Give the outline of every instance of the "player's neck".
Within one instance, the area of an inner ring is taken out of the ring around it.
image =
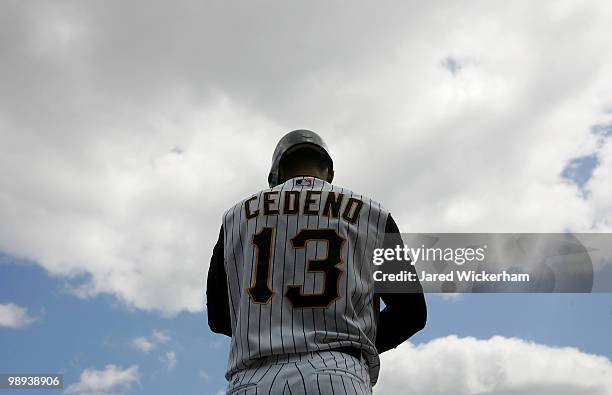
[[[302,169],[298,170],[292,171],[286,174],[282,174],[285,181],[298,177],[312,177],[320,179],[329,182],[331,182],[329,175],[327,171],[322,171],[318,169]]]

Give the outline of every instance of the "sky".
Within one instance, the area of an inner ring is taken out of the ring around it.
[[[0,372],[65,372],[65,394],[216,394],[223,389],[228,340],[207,330],[204,291],[208,263],[225,208],[265,186],[274,144],[287,131],[304,127],[321,133],[334,156],[337,183],[381,201],[404,232],[610,232],[612,228],[612,27],[612,5],[605,1],[427,2],[314,2],[181,1],[170,3],[135,1],[4,1],[0,2],[0,364]],[[382,355],[382,373],[375,394],[418,393],[472,395],[559,394],[612,394],[612,297],[601,295],[463,295],[457,298],[428,295],[429,319],[427,328],[397,349]]]

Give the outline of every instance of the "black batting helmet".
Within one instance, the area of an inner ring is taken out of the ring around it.
[[[326,156],[329,162],[330,170],[333,170],[333,161],[326,144],[318,134],[309,130],[301,129],[299,130],[295,130],[288,133],[280,139],[273,153],[271,169],[268,178],[269,186],[273,187],[280,184],[279,171],[281,160],[284,156],[300,148],[311,147]]]

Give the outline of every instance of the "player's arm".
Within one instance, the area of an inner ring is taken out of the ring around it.
[[[375,344],[379,354],[396,347],[400,344],[425,327],[427,316],[427,312],[425,300],[420,283],[417,281],[414,285],[415,288],[412,293],[388,293],[379,295],[386,307],[380,312]],[[396,245],[403,245],[399,229],[397,225],[389,213],[386,225],[385,233],[384,248],[395,248]],[[413,265],[407,265],[407,269],[416,272]]]
[[[224,265],[223,238],[223,227],[221,227],[219,238],[215,246],[214,246],[209,268],[207,280],[206,294],[207,298],[207,307],[208,325],[213,332],[222,334],[232,337],[227,286],[227,278]]]

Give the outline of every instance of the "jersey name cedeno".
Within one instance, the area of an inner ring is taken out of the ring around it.
[[[295,215],[297,214],[341,218],[350,223],[356,223],[363,207],[363,201],[359,199],[351,197],[346,199],[344,193],[336,193],[331,191],[309,190],[296,190],[280,191],[276,190],[266,191],[252,197],[244,201],[244,209],[245,217],[250,220],[260,215],[266,216],[287,215]],[[259,198],[263,201],[258,202]]]

